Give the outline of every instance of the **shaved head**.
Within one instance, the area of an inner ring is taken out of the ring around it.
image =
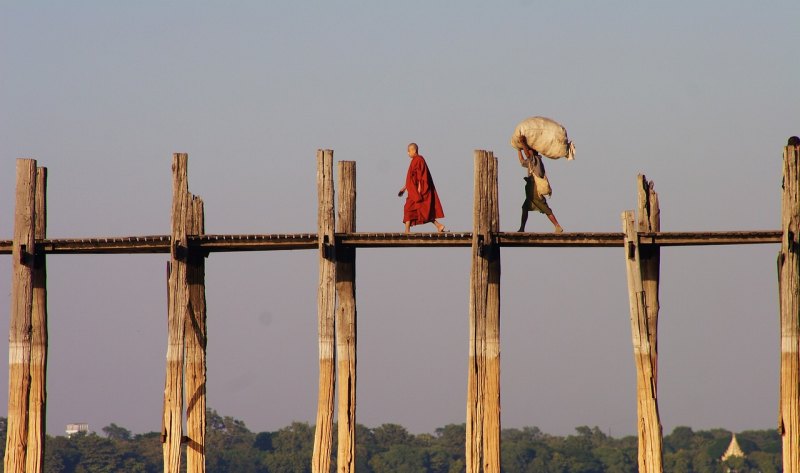
[[[412,142],[408,145],[408,149],[409,151],[413,150],[415,154],[418,152],[418,146],[417,144]]]

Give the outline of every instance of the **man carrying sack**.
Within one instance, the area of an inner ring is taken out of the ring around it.
[[[554,160],[564,156],[569,160],[574,159],[574,144],[568,140],[565,128],[554,121],[544,117],[531,117],[518,124],[511,138],[511,146],[517,149],[520,164],[527,169],[525,189],[526,198],[522,205],[521,223],[518,232],[524,232],[529,211],[538,211],[545,214],[554,226],[556,233],[562,233],[563,229],[547,203],[546,197],[553,193],[541,158],[542,154]]]

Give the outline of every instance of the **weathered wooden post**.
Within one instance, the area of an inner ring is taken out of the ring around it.
[[[657,335],[659,308],[660,252],[660,246],[654,245],[639,246],[643,289],[645,294],[648,334],[651,352],[651,361],[653,369],[653,384],[657,394],[657,359],[658,355],[657,342]],[[638,232],[660,232],[660,211],[658,199],[658,195],[655,191],[653,182],[647,180],[645,176],[640,174],[637,178],[638,198],[637,210],[638,214]]]
[[[484,471],[500,473],[500,342],[499,338],[500,330],[500,247],[495,240],[495,235],[499,230],[499,212],[497,162],[492,152],[488,152],[486,157],[487,161],[487,174],[488,187],[487,191],[489,230],[490,243],[485,252],[485,256],[488,261],[487,273],[486,339],[485,350],[486,372],[484,436]]]
[[[357,318],[355,277],[356,273],[356,247],[336,247],[336,288],[337,306],[335,323],[336,327],[338,402],[338,431],[337,472],[342,473],[355,473],[356,384],[357,340]],[[336,224],[339,233],[351,233],[356,231],[356,163],[352,161],[339,161],[338,166],[338,214]]]
[[[492,154],[476,149],[474,157],[475,166],[474,177],[474,203],[469,315],[470,332],[466,431],[466,469],[467,473],[490,472],[499,472],[499,431],[500,427],[499,384],[499,292],[500,270],[499,248],[494,241],[494,233],[499,230],[496,160]]]
[[[35,252],[34,259],[33,298],[32,304],[31,361],[30,369],[31,383],[29,400],[28,431],[28,449],[26,457],[26,473],[40,473],[43,468],[46,426],[46,378],[48,335],[47,314],[46,267],[45,252]],[[35,216],[35,240],[46,239],[46,193],[47,169],[43,167],[38,167],[36,177]]]
[[[172,221],[170,260],[168,308],[168,341],[166,360],[166,374],[162,428],[164,473],[176,473],[180,472],[181,455],[184,373],[184,345],[185,323],[189,307],[189,292],[186,263],[188,251],[187,235],[188,231],[190,196],[188,190],[187,166],[188,156],[184,153],[174,153],[172,166],[173,182]]]
[[[469,318],[469,367],[468,371],[465,460],[467,473],[480,473],[482,458],[481,452],[483,443],[483,382],[483,346],[485,339],[485,291],[481,286],[487,279],[484,274],[488,271],[487,261],[481,257],[487,237],[488,230],[484,216],[486,212],[485,203],[487,173],[485,155],[484,151],[476,150],[474,154],[473,232],[472,239],[472,259],[470,279]]]
[[[318,241],[320,255],[319,266],[318,309],[319,363],[319,380],[318,403],[312,463],[312,473],[328,473],[330,469],[330,462],[332,443],[332,428],[334,408],[335,374],[334,352],[335,348],[334,331],[335,305],[335,275],[336,269],[333,170],[333,150],[317,150],[318,225]]]
[[[782,226],[783,234],[780,253],[778,257],[780,325],[781,345],[779,422],[778,429],[782,439],[783,473],[800,473],[800,254],[800,174],[800,146],[786,146],[784,151],[782,214]]]
[[[663,469],[662,460],[662,431],[658,409],[656,373],[657,354],[655,350],[657,330],[658,301],[659,250],[655,248],[645,248],[639,244],[638,231],[659,231],[659,217],[658,200],[652,184],[640,175],[638,179],[639,187],[639,208],[640,216],[638,229],[633,211],[625,211],[621,215],[624,234],[624,244],[628,285],[633,348],[637,374],[637,406],[638,454],[639,472],[644,473],[661,473]]]
[[[9,390],[6,447],[4,459],[4,471],[8,473],[25,473],[28,442],[28,423],[32,317],[34,274],[35,234],[35,213],[36,161],[32,159],[18,159],[16,163],[16,187],[14,229],[12,249],[12,278],[9,339]]]
[[[187,261],[187,278],[189,289],[189,307],[185,330],[186,368],[185,376],[187,429],[187,473],[205,473],[206,393],[206,350],[207,344],[205,282],[205,259],[207,255],[195,249],[190,249]],[[204,208],[202,198],[191,196],[189,233],[193,235],[204,235]]]

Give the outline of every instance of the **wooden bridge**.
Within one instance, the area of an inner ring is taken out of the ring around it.
[[[9,340],[9,405],[4,471],[9,473],[42,472],[45,431],[47,336],[46,254],[115,254],[170,253],[168,268],[168,335],[162,433],[164,472],[180,472],[182,445],[186,448],[186,472],[205,472],[206,315],[205,300],[205,258],[212,252],[319,250],[318,326],[319,334],[319,393],[312,470],[317,473],[330,471],[335,388],[339,392],[337,472],[347,473],[355,470],[356,375],[356,313],[355,280],[357,248],[414,247],[471,247],[469,359],[467,364],[466,471],[500,473],[500,357],[499,342],[500,252],[502,247],[620,247],[627,266],[632,337],[637,378],[637,421],[640,473],[662,472],[662,434],[657,402],[657,337],[660,248],[666,246],[781,244],[779,257],[781,380],[778,429],[783,439],[783,472],[800,473],[800,183],[800,146],[787,146],[784,150],[784,180],[781,230],[701,232],[660,232],[658,197],[644,175],[638,178],[637,211],[622,212],[622,233],[568,233],[556,234],[499,232],[498,220],[497,161],[492,152],[475,151],[473,232],[453,233],[356,233],[356,187],[355,162],[338,162],[338,204],[334,206],[333,152],[325,149],[317,152],[318,233],[286,234],[207,235],[204,231],[203,201],[188,192],[187,154],[173,155],[172,234],[166,235],[71,239],[46,238],[46,170],[30,159],[17,159],[17,187],[13,239],[0,241],[0,254],[11,255],[13,268]]]
[[[69,239],[44,239],[36,241],[36,253],[57,254],[107,254],[170,253],[170,235],[122,237]],[[233,252],[317,249],[319,235],[306,233],[291,234],[194,235],[187,236],[189,248],[207,253],[216,252]],[[415,247],[470,247],[472,240],[472,232],[444,233],[353,233],[335,233],[336,245],[358,248]],[[663,246],[730,245],[780,243],[782,234],[776,231],[685,232],[638,232],[639,244]],[[625,235],[621,232],[585,233],[535,233],[499,232],[495,235],[496,244],[502,247],[623,247]],[[12,240],[0,240],[0,254],[11,254],[13,244]]]

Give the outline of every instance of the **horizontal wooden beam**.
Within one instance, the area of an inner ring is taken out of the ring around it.
[[[164,253],[170,253],[170,235],[155,236],[116,237],[104,238],[62,239],[49,239],[36,242],[37,250],[50,254],[93,254]],[[0,242],[0,253],[3,247]]]
[[[781,243],[782,231],[774,230],[776,231],[736,231],[714,232],[654,232],[650,233],[640,232],[639,237],[640,244],[655,244],[661,246],[687,246],[710,245],[728,245]]]
[[[780,243],[782,235],[781,231],[723,231],[721,232],[638,232],[639,244],[643,245],[674,246],[700,246]],[[499,233],[497,239],[501,246],[544,247],[621,247],[623,243],[623,233],[545,233]]]
[[[273,234],[251,235],[213,235],[189,236],[189,246],[209,252],[254,251],[287,250],[302,249],[318,249],[318,234],[304,234]]]
[[[147,236],[71,239],[52,239],[36,240],[37,252],[52,254],[109,254],[170,253],[170,237],[166,235]],[[188,237],[188,247],[208,252],[224,252],[314,249],[318,247],[316,234],[290,234],[201,235]],[[347,246],[383,248],[390,247],[470,247],[472,232],[420,233],[386,233],[358,232],[335,234],[339,243]],[[720,232],[639,232],[640,245],[678,246],[762,244],[781,243],[781,231],[724,231]],[[495,237],[498,244],[504,247],[621,247],[623,243],[623,233],[533,233],[499,232]],[[0,254],[11,254],[12,241],[0,239]]]
[[[359,233],[337,234],[336,236],[339,242],[344,245],[359,247],[373,247],[377,248],[386,247],[428,247],[432,246],[451,247],[471,247],[472,233],[468,232],[418,233],[382,233],[360,232]]]
[[[50,239],[37,241],[37,250],[52,254],[124,254],[147,253],[170,253],[170,237],[166,235],[150,236],[68,239]],[[191,248],[211,252],[284,250],[291,249],[311,249],[317,247],[317,234],[280,234],[260,235],[250,234],[248,235],[193,235],[188,237],[188,243]],[[0,254],[10,254],[11,241],[0,241]]]
[[[617,233],[528,233],[522,232],[504,233],[500,232],[496,237],[498,242],[501,246],[512,247],[623,247],[623,235],[621,232]]]

